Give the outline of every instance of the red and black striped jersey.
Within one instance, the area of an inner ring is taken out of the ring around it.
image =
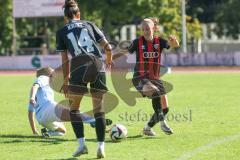
[[[140,77],[152,79],[159,79],[161,63],[161,54],[164,48],[167,49],[171,48],[170,47],[167,41],[167,40],[164,39],[159,37],[155,37],[152,42],[146,41],[144,37],[142,36],[132,41],[134,42],[132,42],[128,49],[128,50],[130,53],[131,54],[135,53],[136,57],[136,63],[134,69],[134,77]]]

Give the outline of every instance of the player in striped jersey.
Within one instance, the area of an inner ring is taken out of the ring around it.
[[[162,82],[159,78],[160,74],[161,60],[161,54],[164,49],[179,47],[179,44],[175,36],[170,35],[168,41],[160,37],[154,37],[154,30],[155,26],[153,21],[147,18],[143,20],[141,25],[142,27],[143,36],[141,36],[133,41],[131,45],[129,46],[128,50],[131,54],[135,53],[136,57],[136,62],[134,70],[134,73],[132,81],[136,89],[144,96],[150,97],[152,100],[152,106],[154,110],[154,114],[153,115],[144,128],[143,131],[144,134],[150,136],[155,136],[156,134],[152,129],[153,126],[159,122],[160,122],[160,128],[167,134],[172,134],[173,132],[171,128],[169,127],[164,119],[164,115],[162,111],[161,96],[166,95],[166,92]]]

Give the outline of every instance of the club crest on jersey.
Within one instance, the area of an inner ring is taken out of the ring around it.
[[[144,58],[155,58],[159,57],[159,53],[157,52],[144,52],[143,55]]]
[[[154,44],[154,49],[158,49],[159,48],[159,44]]]
[[[142,48],[144,51],[146,47],[143,45],[142,44]]]

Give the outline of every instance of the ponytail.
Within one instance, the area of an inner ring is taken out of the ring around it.
[[[65,0],[65,3],[63,7],[64,9],[64,15],[70,19],[73,19],[74,15],[75,15],[80,12],[80,10],[76,1],[74,0]]]

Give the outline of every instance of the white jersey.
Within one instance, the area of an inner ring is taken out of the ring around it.
[[[34,83],[39,85],[39,88],[36,94],[36,105],[34,106],[30,104],[29,103],[28,110],[33,112],[34,110],[37,113],[42,109],[48,104],[56,104],[56,102],[54,100],[54,93],[50,86],[49,85],[49,77],[47,76],[39,76]]]
[[[36,117],[40,125],[41,124],[43,126],[53,130],[57,128],[55,127],[59,125],[55,125],[55,123],[56,121],[60,121],[59,117],[56,114],[56,112],[60,112],[63,111],[59,108],[64,108],[64,106],[57,108],[56,109],[57,102],[54,101],[54,92],[50,86],[49,83],[49,79],[51,79],[47,76],[39,76],[34,83],[39,85],[39,88],[36,94],[36,104],[34,107],[33,105],[29,103],[28,110],[36,113]],[[91,123],[95,122],[95,119],[88,115],[84,113],[81,113],[81,117],[84,122],[87,123]]]

